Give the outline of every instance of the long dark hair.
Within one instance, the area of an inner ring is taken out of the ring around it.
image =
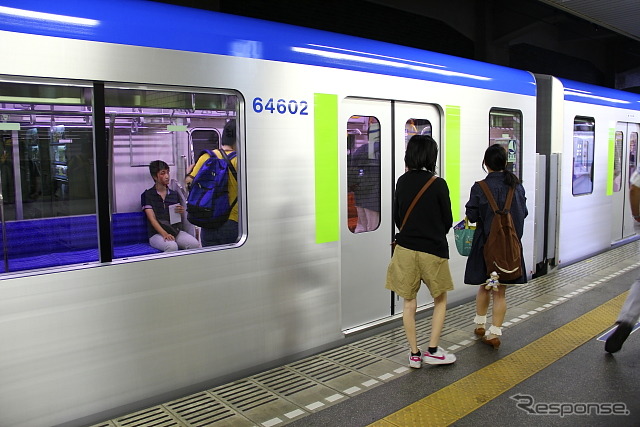
[[[413,135],[408,142],[405,154],[405,164],[408,169],[414,169],[419,170],[424,168],[430,172],[435,173],[435,169],[438,152],[437,144],[431,136],[427,135]]]
[[[502,171],[504,175],[504,183],[510,187],[514,187],[520,183],[520,181],[516,175],[506,169],[507,163],[507,153],[504,147],[499,144],[492,144],[485,152],[482,167],[486,173],[485,165],[493,171],[498,172]]]

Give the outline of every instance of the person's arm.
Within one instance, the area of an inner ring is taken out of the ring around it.
[[[156,232],[162,236],[164,240],[175,240],[174,236],[165,231],[158,221],[154,212],[152,208],[145,208],[144,211],[148,221],[152,226]]]
[[[444,179],[442,179],[444,188],[438,195],[440,199],[441,215],[443,223],[446,229],[447,234],[453,225],[453,217],[452,213],[450,195],[447,183]]]
[[[474,184],[471,189],[469,201],[466,203],[465,207],[466,209],[465,214],[468,219],[470,223],[476,223],[480,219],[479,206],[479,194],[478,190],[480,189],[478,185]]]

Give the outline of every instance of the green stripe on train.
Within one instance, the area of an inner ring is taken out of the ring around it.
[[[460,176],[461,166],[461,129],[460,106],[446,106],[445,111],[445,129],[444,144],[440,143],[445,146],[445,170],[443,175],[446,179],[450,193],[451,205],[454,223],[464,218],[464,211],[462,211],[461,196],[461,180]]]
[[[613,195],[615,159],[615,135],[616,131],[614,127],[609,129],[608,148],[608,166],[607,170],[609,171],[607,175],[606,195],[611,196]]]
[[[338,99],[337,95],[315,93],[314,98],[314,129],[315,171],[315,193],[316,243],[322,243],[338,241],[340,235],[339,220],[339,208],[338,125]]]

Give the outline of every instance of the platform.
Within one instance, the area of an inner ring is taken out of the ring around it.
[[[380,427],[445,425],[470,426],[488,425],[553,426],[615,425],[620,426],[639,426],[640,404],[640,333],[633,333],[618,353],[611,355],[604,351],[604,335],[611,331],[629,287],[640,273],[640,241],[636,241],[532,280],[527,285],[507,290],[507,313],[500,350],[496,350],[479,342],[473,334],[474,301],[449,308],[440,346],[457,355],[456,363],[444,366],[424,366],[420,369],[409,369],[406,338],[400,323],[360,339],[350,339],[346,344],[273,369],[140,411],[92,425],[96,427],[134,426],[362,426],[371,425]],[[428,311],[417,322],[419,344],[426,345],[431,319]]]

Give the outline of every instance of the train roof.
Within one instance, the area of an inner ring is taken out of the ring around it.
[[[0,30],[83,40],[254,58],[351,70],[440,82],[534,96],[535,92],[535,79],[528,72],[398,45],[261,20],[141,0],[92,0],[86,3],[73,0],[58,0],[44,2],[40,0],[5,0],[0,8]]]
[[[633,93],[618,90],[560,78],[558,80],[563,84],[564,100],[591,104],[608,106],[627,109],[640,110],[640,95]]]

